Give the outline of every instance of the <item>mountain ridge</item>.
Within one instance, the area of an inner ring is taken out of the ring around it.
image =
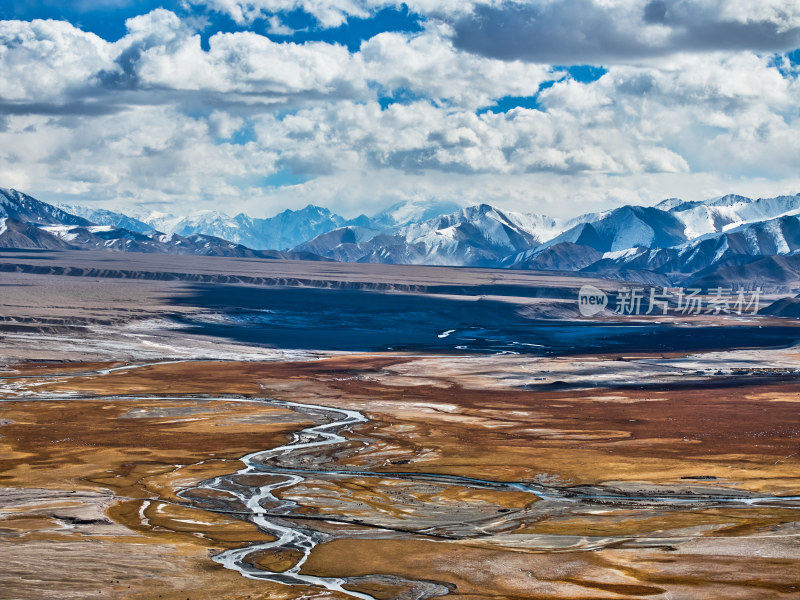
[[[98,225],[83,217],[67,212],[63,209],[43,202],[16,190],[0,188],[0,248],[63,250],[98,250],[122,252],[132,252],[275,259],[325,260],[313,254],[252,249],[218,237],[201,234],[182,236],[175,234],[167,234],[153,230],[143,233],[112,225]],[[97,212],[104,220],[126,222],[127,216],[109,211]],[[94,213],[94,209],[89,209],[85,213]]]
[[[398,203],[371,216],[363,215],[349,221],[327,209],[310,204],[299,210],[287,209],[269,218],[254,218],[242,213],[230,217],[221,212],[204,211],[181,217],[156,212],[140,219],[102,209],[71,206],[54,207],[15,190],[0,190],[1,246],[76,247],[124,251],[161,252],[263,258],[299,257],[354,262],[463,266],[594,273],[606,277],[681,283],[727,269],[739,277],[749,269],[758,280],[757,268],[767,268],[765,257],[795,256],[800,253],[800,194],[754,199],[732,194],[703,201],[685,201],[673,197],[650,207],[631,205],[565,219],[505,210],[486,203],[469,206],[423,200]],[[240,242],[247,239],[274,240],[277,250],[258,249]],[[433,214],[453,208],[457,209],[445,214]],[[209,229],[222,235],[202,233]]]

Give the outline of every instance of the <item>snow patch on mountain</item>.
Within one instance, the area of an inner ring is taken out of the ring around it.
[[[599,215],[597,219],[580,223],[548,241],[545,245],[553,245],[563,242],[589,246],[602,253],[629,249],[635,247],[668,247],[685,242],[684,225],[670,213],[656,208],[633,206],[624,206]]]
[[[98,225],[102,225],[125,229],[139,233],[147,234],[153,230],[152,226],[138,219],[119,212],[98,208],[94,208],[71,204],[58,204],[57,206],[68,213],[82,217]]]
[[[345,223],[345,219],[324,208],[309,205],[302,209],[294,211],[288,209],[270,218],[254,218],[242,213],[232,217],[224,213],[210,210],[198,211],[187,216],[177,216],[166,213],[152,212],[141,219],[157,231],[184,236],[196,234],[215,236],[256,249],[274,249],[283,250],[297,245],[320,234],[339,227]]]
[[[672,205],[670,201],[661,202],[657,207],[668,211],[684,223],[687,238],[692,239],[708,234],[731,230],[745,224],[757,222],[784,216],[800,214],[800,194],[793,196],[780,196],[772,198],[753,199],[737,195],[728,195],[700,202],[685,202]]]
[[[54,206],[38,200],[28,195],[13,189],[0,188],[0,217],[8,217],[25,223],[50,224],[92,225],[91,221],[67,212]]]
[[[638,255],[647,250],[646,248],[640,247],[634,247],[615,251],[605,252],[602,256],[603,259],[609,259],[613,260],[629,258]]]
[[[543,239],[551,237],[558,228],[558,222],[548,217],[504,211],[486,203],[465,208],[421,222],[380,231],[343,228],[324,234],[297,247],[296,250],[315,252],[338,260],[439,265],[460,265],[489,266],[496,265],[507,255],[524,251],[539,245]]]
[[[426,199],[416,199],[396,203],[369,218],[371,228],[388,229],[426,221],[439,216],[456,212],[464,207],[463,205],[452,201],[438,201]]]

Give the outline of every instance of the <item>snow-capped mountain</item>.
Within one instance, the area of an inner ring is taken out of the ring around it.
[[[32,224],[8,217],[1,217],[0,222],[0,248],[59,250],[73,249],[68,243]]]
[[[775,281],[794,268],[786,266],[800,260],[800,195],[758,199],[730,195],[701,202],[686,202],[675,197],[652,207],[628,206],[566,219],[503,210],[488,204],[460,207],[449,202],[410,201],[396,204],[370,217],[363,215],[349,221],[325,208],[309,205],[299,210],[286,210],[270,218],[253,218],[241,213],[233,217],[209,210],[182,217],[153,212],[141,220],[110,211],[70,206],[55,207],[13,190],[0,190],[0,247],[67,249],[94,249],[271,258],[325,258],[339,261],[493,267],[594,273],[613,278],[680,283],[703,277],[710,280],[724,272],[765,277],[759,269],[775,268]],[[294,248],[294,253],[263,250]]]
[[[684,223],[687,238],[692,239],[706,234],[721,232],[741,225],[775,218],[781,216],[800,213],[800,194],[793,196],[782,196],[754,200],[743,196],[731,195],[700,202],[683,202],[677,199],[669,199],[658,204],[655,208],[667,211]]]
[[[798,216],[800,212],[800,195],[753,200],[742,196],[729,195],[703,202],[685,202],[679,199],[668,199],[651,208],[627,206],[615,210],[579,218],[582,222],[542,245],[504,260],[503,266],[526,269],[585,271],[609,275],[623,272],[644,271],[671,275],[675,280],[719,265],[749,261],[756,257],[792,254],[798,251]]]
[[[367,223],[361,224],[376,229],[390,229],[416,223],[424,222],[442,215],[454,213],[465,207],[453,201],[441,201],[422,199],[398,202],[372,216]]]
[[[632,248],[625,251],[607,253],[598,261],[582,270],[598,273],[618,272],[622,270],[647,270],[671,276],[673,280],[679,281],[688,276],[725,265],[744,264],[761,257],[800,254],[800,216],[786,216],[742,225],[721,233],[708,234],[674,247],[664,248]]]
[[[97,225],[108,226],[115,228],[126,229],[133,232],[146,234],[151,232],[155,229],[150,225],[140,220],[121,213],[99,208],[94,208],[77,205],[58,204],[57,207],[70,214],[79,216]]]
[[[244,214],[239,214],[233,217],[216,211],[200,211],[184,217],[155,212],[143,217],[142,220],[158,231],[186,236],[197,234],[210,235],[226,239],[256,249],[287,249],[345,224],[345,219],[327,209],[311,205],[299,210],[286,210],[271,218],[254,218]]]
[[[241,238],[248,238],[247,226],[221,212],[207,210],[199,211],[187,216],[178,216],[154,211],[141,219],[149,225],[151,229],[171,235],[186,236],[195,234],[212,235],[237,243],[243,243]]]
[[[669,247],[686,241],[683,224],[669,213],[655,208],[625,206],[617,209],[600,213],[587,214],[562,224],[566,229],[539,245],[505,258],[502,262],[504,266],[512,268],[555,270],[577,270],[588,266],[603,257],[604,253],[621,251],[637,247],[656,248]]]
[[[191,255],[251,258],[320,260],[316,256],[308,254],[255,250],[217,237],[199,234],[184,236],[156,232],[148,235],[110,226],[86,226],[52,225],[34,227],[37,231],[37,247],[44,247],[52,249],[70,249]],[[49,236],[64,243],[56,247],[50,239],[43,242],[43,236]]]
[[[255,250],[218,237],[199,234],[183,236],[152,231],[151,226],[146,226],[149,232],[143,233],[112,225],[99,225],[88,220],[14,190],[0,190],[0,248],[64,250],[93,250],[236,257],[319,260],[317,256],[309,254]],[[124,220],[122,215],[104,211],[101,216],[115,222]]]
[[[661,272],[691,273],[726,259],[729,255],[760,256],[793,251],[792,220],[775,221],[774,216],[800,214],[800,195],[756,200],[731,195],[703,202],[684,202],[678,199],[667,200],[654,207],[626,206],[598,213],[589,213],[566,221],[544,216],[503,211],[489,205],[463,208],[450,214],[399,227],[380,229],[374,224],[380,220],[373,218],[371,228],[340,227],[296,247],[337,260],[346,261],[447,265],[492,266],[526,269],[610,272],[614,269],[656,270]]]
[[[339,228],[347,226],[357,227],[378,232],[428,220],[435,217],[456,211],[463,207],[453,202],[429,202],[420,200],[397,203],[371,217],[364,215],[349,220],[324,208],[310,204],[299,210],[286,210],[272,217],[256,218],[241,213],[232,217],[216,211],[199,211],[187,216],[177,216],[165,213],[153,212],[141,218],[153,229],[185,236],[193,234],[206,234],[224,238],[257,249],[289,249]]]
[[[311,251],[334,259],[367,262],[442,265],[495,266],[506,256],[537,246],[557,232],[558,222],[549,217],[504,211],[487,204],[460,209],[450,214],[384,231],[348,228],[333,231],[298,246],[295,250]]]
[[[291,248],[322,233],[328,232],[346,223],[345,219],[327,209],[309,204],[301,210],[285,210],[273,217],[261,219],[251,219],[253,229],[262,243],[259,248],[272,248],[283,250]]]
[[[11,218],[25,223],[48,224],[91,225],[91,221],[67,212],[49,204],[40,201],[28,195],[13,189],[0,188],[0,218]]]
[[[503,211],[486,203],[463,209],[452,214],[409,225],[397,232],[412,244],[424,244],[426,256],[442,264],[470,264],[488,264],[512,253],[538,245],[550,238],[558,227],[558,223],[553,219],[545,216]]]
[[[568,242],[591,247],[600,252],[613,252],[639,246],[651,247],[667,247],[676,245],[686,241],[684,224],[670,213],[655,208],[635,206],[625,206],[599,215],[596,219],[576,225],[548,242],[550,246],[562,242]]]

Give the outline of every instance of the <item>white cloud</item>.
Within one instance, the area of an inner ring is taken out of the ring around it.
[[[15,174],[7,184],[29,190],[49,190],[51,194],[83,194],[87,199],[126,203],[129,208],[132,202],[169,202],[183,206],[212,199],[238,198],[240,185],[251,185],[253,180],[274,171],[276,154],[254,145],[219,144],[214,138],[213,124],[220,122],[219,115],[211,115],[210,120],[191,118],[170,107],[137,107],[120,114],[95,117],[72,117],[56,119],[42,116],[17,116],[10,118],[6,131],[0,133],[0,147],[8,149],[0,157],[0,172]]]
[[[365,18],[369,16],[371,8],[378,6],[379,2],[368,2],[357,0],[248,0],[244,1],[236,0],[189,0],[190,4],[206,6],[211,9],[228,15],[238,24],[252,23],[254,20],[274,13],[285,12],[302,9],[311,14],[317,19],[321,26],[328,28],[340,25],[346,21],[348,17],[358,17]]]
[[[220,205],[261,215],[308,201],[352,213],[371,212],[395,200],[427,197],[470,202],[488,201],[511,208],[570,214],[627,202],[650,203],[671,195],[694,198],[733,191],[757,195],[800,190],[800,87],[796,76],[782,76],[769,57],[750,51],[685,51],[611,65],[599,80],[583,84],[544,64],[494,58],[461,50],[447,26],[430,22],[422,33],[382,33],[364,42],[358,53],[329,43],[279,43],[251,32],[212,34],[205,51],[192,28],[170,11],[158,10],[129,20],[127,36],[112,44],[61,21],[0,22],[0,105],[7,113],[0,129],[0,185],[18,187],[51,199],[71,194],[125,208],[135,203],[162,203],[175,212]],[[796,25],[790,4],[706,3],[707,10],[730,23],[770,23],[787,31]],[[678,0],[662,15],[651,1],[650,25],[637,33],[636,44],[672,45],[683,14],[698,3]],[[502,113],[477,111],[504,96],[532,96],[554,79],[536,98],[542,110],[518,108]],[[642,12],[646,5],[638,0],[595,0],[596,10]],[[272,188],[270,177],[289,173],[305,183]],[[343,15],[375,7],[376,3],[330,5]],[[401,99],[382,110],[377,97],[392,96]]]
[[[593,88],[597,94],[614,99],[614,114],[618,126],[627,128],[627,134],[658,141],[682,156],[694,171],[745,173],[762,177],[786,177],[795,173],[800,155],[800,114],[798,107],[800,88],[797,78],[785,78],[769,64],[769,59],[748,53],[722,54],[702,57],[684,56],[660,67],[614,67],[600,80],[591,84],[578,84],[585,89]],[[542,103],[547,107],[554,105],[576,112],[576,103],[564,98],[566,85],[558,83],[542,95]]]
[[[697,1],[689,2],[685,0],[679,6],[686,14],[703,6],[710,6],[712,11],[718,11],[722,20],[728,20],[741,23],[774,23],[778,32],[784,32],[800,26],[800,7],[795,0],[759,0],[759,2],[753,2],[749,0],[715,0],[711,2],[702,3]]]
[[[281,99],[291,95],[308,94],[314,97],[335,96],[359,97],[364,95],[366,87],[359,61],[342,46],[322,43],[295,44],[291,43],[275,43],[268,38],[251,32],[217,33],[210,38],[208,51],[202,50],[200,36],[192,33],[174,13],[160,9],[128,21],[129,34],[115,44],[120,57],[119,68],[136,78],[136,87],[228,93],[254,94]]]
[[[280,36],[289,36],[294,34],[295,30],[285,24],[278,15],[274,15],[268,18],[268,26],[267,30],[269,34]]]
[[[236,117],[222,111],[217,110],[211,113],[208,119],[210,130],[212,134],[224,139],[229,139],[244,127],[245,121],[240,117]]]
[[[7,149],[0,157],[0,171],[11,175],[3,182],[52,200],[92,201],[129,210],[138,203],[150,208],[155,204],[175,212],[225,206],[227,211],[266,215],[290,207],[298,208],[310,202],[325,205],[350,215],[374,211],[396,200],[424,197],[463,202],[489,202],[510,208],[566,215],[613,206],[623,202],[652,203],[671,195],[694,199],[730,192],[763,195],[800,189],[800,179],[789,163],[797,158],[797,140],[789,126],[770,134],[770,144],[777,147],[764,157],[747,155],[768,148],[763,142],[730,143],[722,136],[704,148],[731,167],[717,164],[687,172],[684,161],[659,141],[655,131],[646,136],[636,125],[613,135],[614,121],[592,132],[592,121],[526,110],[478,117],[468,112],[451,113],[429,105],[394,106],[382,112],[376,104],[337,103],[284,116],[257,117],[256,139],[243,145],[219,141],[241,124],[240,117],[217,113],[205,118],[190,118],[169,107],[140,107],[115,116],[54,118],[39,116],[11,116],[7,131],[0,133],[0,147]],[[264,187],[265,178],[285,170],[312,177],[307,183],[277,188]],[[751,119],[723,135],[745,139],[757,134],[763,115],[754,112]],[[771,177],[741,173],[742,165],[761,165],[765,159],[781,166]],[[687,132],[696,126],[690,117],[675,108],[661,107],[655,116],[681,121]]]
[[[456,50],[449,39],[441,34],[439,30],[433,29],[417,35],[397,33],[381,33],[362,44],[360,54],[363,59],[370,81],[387,90],[407,90],[418,96],[448,102],[459,106],[475,108],[492,104],[493,100],[505,96],[534,96],[543,82],[554,77],[547,66],[525,64],[518,61],[507,62],[480,57]]]
[[[710,52],[721,50],[779,51],[800,47],[800,5],[794,0],[767,0],[756,2],[741,0],[541,0],[512,1],[503,2],[474,2],[472,11],[456,19],[454,25],[456,46],[481,55],[508,60],[521,59],[535,62],[565,64],[627,63],[685,52]]]
[[[90,84],[93,75],[112,64],[112,53],[108,44],[96,35],[82,31],[65,22],[36,20],[31,22],[17,21],[0,21],[0,99],[16,101],[23,100],[33,100],[44,102],[59,98],[77,88]]]
[[[0,73],[5,99],[36,101],[48,99],[65,103],[92,100],[127,104],[152,104],[153,92],[195,92],[218,95],[204,98],[204,102],[295,105],[329,99],[369,100],[380,94],[392,96],[399,90],[423,98],[471,109],[488,105],[501,96],[527,96],[535,94],[542,82],[553,78],[548,67],[483,58],[456,50],[441,28],[432,28],[420,34],[383,33],[365,42],[360,52],[352,53],[342,46],[320,42],[278,43],[252,32],[220,33],[210,36],[208,51],[201,48],[201,39],[176,14],[161,9],[127,20],[128,34],[112,44],[61,21],[3,22],[0,34],[8,41],[0,51]],[[181,102],[181,96],[174,94],[161,101]]]

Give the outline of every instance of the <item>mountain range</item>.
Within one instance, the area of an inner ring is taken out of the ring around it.
[[[131,217],[121,213],[75,205],[62,205],[58,208],[99,225],[106,225],[145,234],[155,231],[183,236],[202,234],[221,238],[258,250],[289,250],[317,236],[345,226],[361,227],[377,231],[422,221],[460,209],[456,203],[419,200],[395,204],[371,217],[364,215],[349,220],[333,213],[329,209],[311,205],[298,210],[286,210],[270,218],[256,218],[240,213],[232,217],[217,211],[206,210],[183,216],[154,212]]]
[[[0,188],[0,248],[64,250],[95,250],[233,257],[279,259],[322,260],[317,255],[269,250],[255,250],[219,237],[196,233],[185,236],[162,233],[131,218],[109,211],[97,211],[89,209],[71,212],[40,201],[19,191]],[[95,217],[97,221],[80,216],[76,212]],[[98,224],[102,221],[113,224]],[[129,225],[131,229],[118,225]]]
[[[382,263],[442,265],[593,273],[605,277],[667,285],[692,285],[696,283],[753,286],[756,282],[772,289],[793,289],[800,263],[800,195],[755,199],[733,195],[702,201],[665,200],[653,207],[631,206],[564,219],[503,210],[488,204],[462,207],[452,203],[421,200],[396,204],[374,215],[348,219],[313,204],[298,210],[286,210],[270,218],[254,218],[241,213],[233,217],[209,210],[182,217],[160,213],[132,216],[97,208],[47,204],[15,190],[0,189],[0,247],[64,249],[71,248],[270,258],[287,258]]]

